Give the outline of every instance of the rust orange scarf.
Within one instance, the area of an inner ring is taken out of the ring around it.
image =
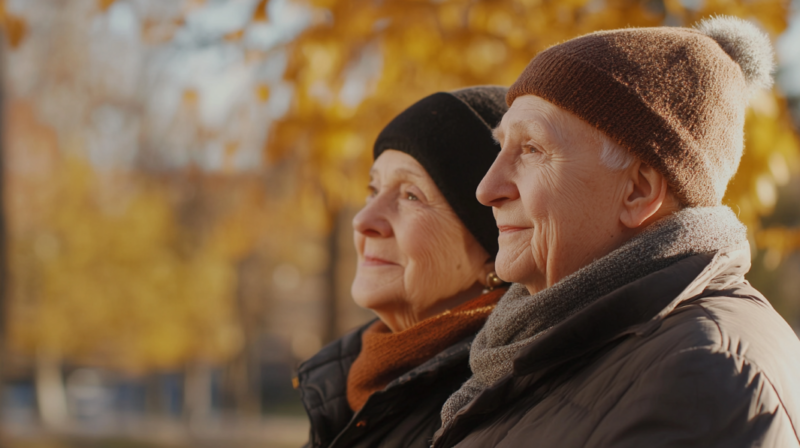
[[[378,321],[365,330],[362,336],[362,350],[352,366],[348,376],[347,389],[347,399],[352,410],[357,411],[362,408],[371,394],[384,388],[395,379],[432,358],[440,352],[479,330],[482,326],[507,288],[498,288],[465,303],[453,309],[427,319],[401,332],[392,333],[383,322]]]

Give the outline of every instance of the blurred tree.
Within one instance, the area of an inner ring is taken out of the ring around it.
[[[4,138],[5,132],[4,125],[4,111],[0,109],[0,359],[5,359],[7,356],[6,337],[7,309],[8,304],[7,297],[7,247],[5,195],[5,165],[3,155],[5,151]],[[0,36],[0,104],[4,104],[4,95],[5,91],[2,77],[5,52],[5,48],[7,44],[6,39]],[[5,376],[5,369],[0,368],[0,398],[5,396],[4,380]],[[0,445],[8,444],[5,440],[5,432],[0,429]]]
[[[160,90],[152,93],[144,71],[163,68],[165,62],[148,54],[140,39],[159,45],[180,21],[170,14],[160,22],[147,15],[159,16],[160,1],[143,10],[142,35],[129,26],[139,20],[129,7],[113,10],[114,1],[96,3],[92,0],[63,3],[26,2],[20,15],[9,14],[0,0],[0,18],[7,33],[17,33],[11,83],[13,94],[6,104],[10,132],[8,143],[11,229],[11,278],[8,337],[12,350],[34,360],[40,412],[46,424],[61,425],[67,417],[61,370],[63,362],[109,367],[130,372],[186,369],[186,414],[191,417],[208,414],[209,366],[222,364],[238,354],[252,331],[244,331],[237,308],[237,264],[254,250],[263,232],[270,231],[268,207],[262,177],[251,174],[222,177],[204,174],[193,163],[171,172],[137,157],[139,141],[150,142],[159,123],[150,101],[161,101]],[[183,96],[174,127],[193,135],[180,149],[184,154],[216,137],[198,122],[198,92],[176,89]],[[227,143],[223,171],[230,171],[227,160],[236,155],[239,141]],[[256,103],[268,99],[269,88],[260,87]],[[9,29],[9,17],[23,25]]]
[[[38,0],[14,4],[16,17],[29,29],[12,53],[10,119],[10,185],[12,292],[10,340],[16,353],[29,356],[37,362],[43,417],[55,424],[64,419],[61,362],[92,364],[139,372],[156,369],[186,369],[186,414],[201,417],[208,412],[208,367],[233,361],[240,364],[232,388],[241,407],[255,409],[245,385],[258,381],[256,340],[264,333],[267,287],[241,288],[246,278],[263,277],[281,260],[312,274],[321,270],[318,260],[326,257],[312,250],[322,234],[318,200],[281,171],[292,164],[277,164],[260,172],[259,156],[270,112],[282,95],[258,74],[259,52],[239,48],[245,32],[208,30],[196,23],[207,10],[203,2],[119,1],[78,0],[58,3]],[[296,332],[311,332],[312,322],[291,325],[282,335],[290,342]],[[253,3],[252,24],[267,20],[265,2]],[[242,91],[219,91],[234,86]],[[198,62],[202,68],[185,70]],[[206,106],[211,97],[217,107]]]
[[[210,362],[224,359],[239,350],[241,341],[232,306],[235,279],[230,259],[238,256],[239,234],[223,221],[206,240],[197,242],[179,226],[169,199],[162,188],[150,181],[130,176],[126,190],[107,183],[79,159],[68,158],[48,180],[48,191],[36,198],[43,217],[32,228],[18,229],[11,245],[13,278],[10,338],[17,349],[94,365],[106,365],[130,371],[175,367],[198,359]]]

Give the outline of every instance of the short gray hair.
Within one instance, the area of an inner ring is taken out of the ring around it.
[[[597,131],[597,137],[601,144],[601,162],[607,167],[613,170],[623,170],[627,168],[636,160],[634,155],[617,143],[612,140],[602,132]]]

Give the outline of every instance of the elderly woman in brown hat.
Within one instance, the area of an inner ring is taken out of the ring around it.
[[[730,209],[721,204],[725,189],[738,167],[743,149],[743,125],[749,93],[770,84],[772,55],[768,38],[749,22],[731,18],[713,18],[692,29],[671,27],[623,29],[593,33],[556,45],[536,56],[508,92],[509,109],[494,132],[503,148],[476,192],[481,203],[492,206],[500,233],[496,268],[502,278],[514,282],[474,341],[469,359],[473,375],[443,406],[443,428],[433,446],[440,447],[799,447],[800,439],[800,341],[765,298],[745,280],[751,257],[745,228]]]
[[[428,447],[440,421],[441,404],[469,377],[468,355],[470,343],[506,289],[494,271],[498,232],[490,208],[479,204],[474,191],[500,150],[490,131],[506,111],[504,87],[475,87],[448,93],[440,92],[420,100],[391,121],[376,139],[367,203],[353,220],[354,240],[358,255],[357,273],[351,288],[355,303],[376,313],[378,319],[330,344],[301,366],[297,380],[311,424],[309,447]]]

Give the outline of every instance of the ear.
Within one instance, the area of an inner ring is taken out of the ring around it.
[[[665,177],[647,164],[637,160],[629,169],[624,195],[620,220],[623,225],[631,229],[636,229],[651,218],[657,217],[665,202],[668,192],[668,186]]]
[[[478,280],[479,283],[484,286],[489,286],[487,282],[487,278],[488,274],[495,271],[495,262],[493,258],[489,258],[483,266],[480,273],[480,277]]]

